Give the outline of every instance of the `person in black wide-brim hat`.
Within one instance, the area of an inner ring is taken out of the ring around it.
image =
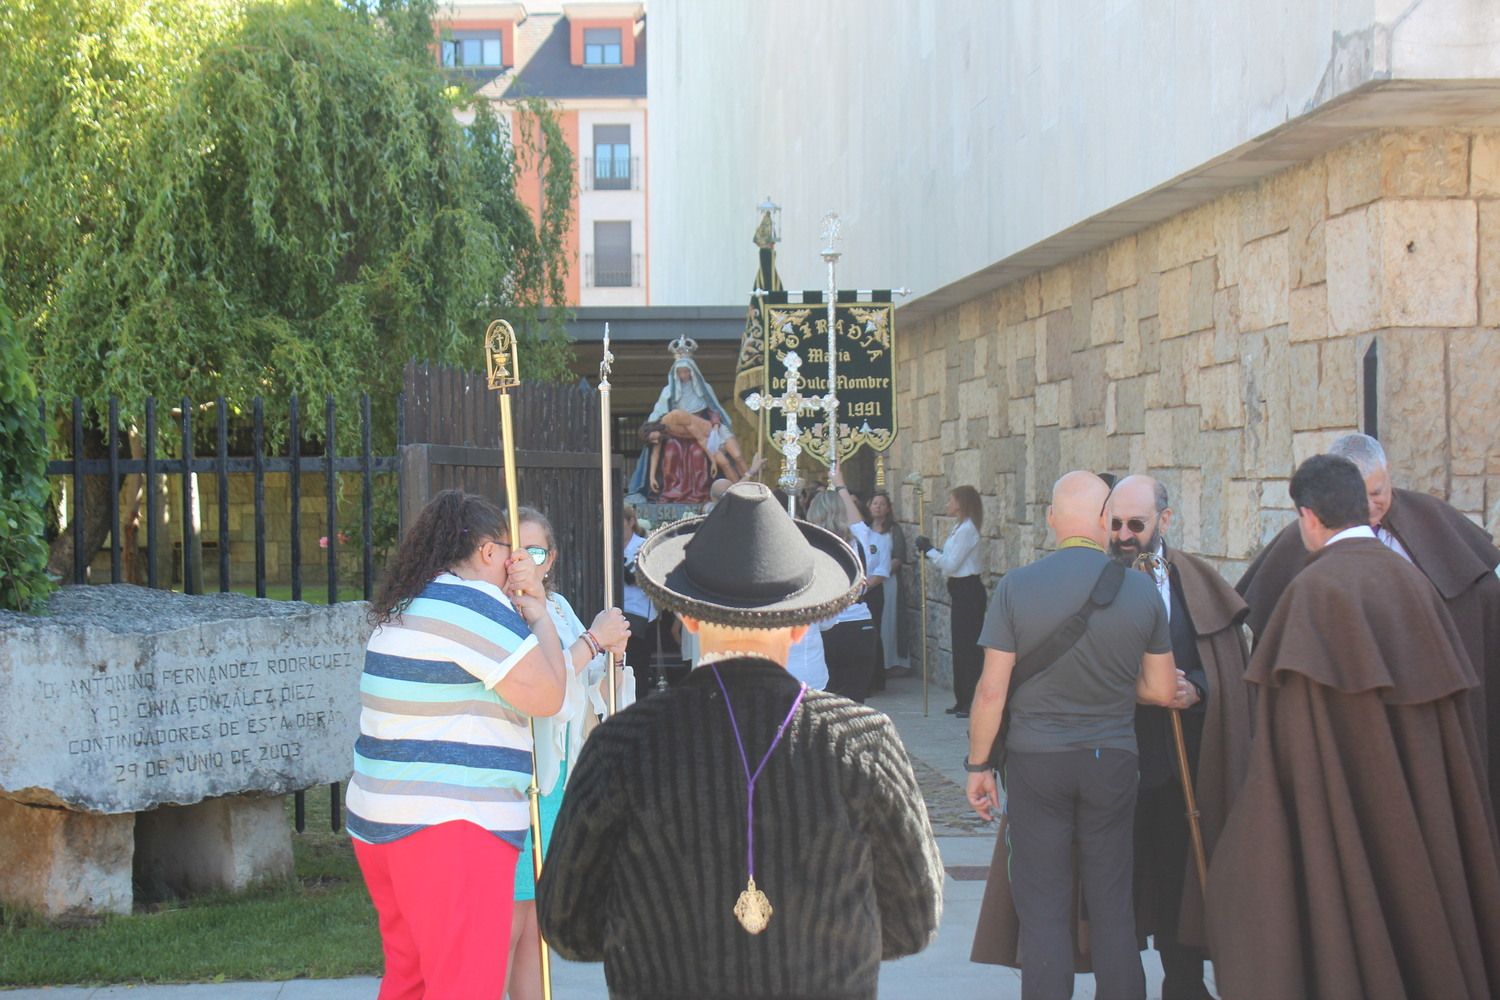
[[[916,953],[934,937],[941,908],[942,869],[919,788],[898,735],[886,716],[836,695],[808,689],[784,670],[788,649],[812,622],[827,618],[858,597],[864,581],[855,553],[832,533],[789,517],[764,485],[743,482],[730,489],[709,515],[667,525],[647,539],[637,555],[636,581],[658,605],[674,611],[701,640],[701,665],[681,686],[633,705],[596,729],[577,763],[539,886],[538,911],[544,937],[568,960],[603,961],[613,997],[875,997],[880,960]]]

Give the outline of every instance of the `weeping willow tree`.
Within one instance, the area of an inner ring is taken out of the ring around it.
[[[559,316],[548,329],[529,322],[536,308],[562,302],[574,162],[549,107],[530,104],[515,137],[482,100],[466,129],[454,117],[470,100],[435,65],[430,2],[305,0],[12,0],[0,9],[0,290],[29,337],[36,382],[52,400],[81,394],[92,417],[95,448],[110,395],[119,397],[124,421],[139,421],[146,397],[225,401],[238,412],[256,395],[277,407],[293,394],[317,400],[331,393],[347,414],[362,392],[370,392],[389,447],[390,411],[407,357],[473,363],[483,325],[500,314],[522,329],[529,377],[564,377],[568,356]],[[540,171],[549,192],[542,218],[534,220],[516,196],[516,176],[525,166]],[[87,526],[84,545],[94,552],[110,530],[104,521]],[[53,547],[53,566],[67,565],[72,542],[65,536]]]

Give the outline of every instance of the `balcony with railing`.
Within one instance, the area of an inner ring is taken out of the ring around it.
[[[638,157],[617,157],[609,159],[590,157],[583,158],[581,185],[582,190],[624,190],[639,191],[641,187],[640,165]]]
[[[629,255],[606,255],[584,254],[584,271],[585,287],[605,288],[612,287],[641,288],[642,255],[637,253]]]

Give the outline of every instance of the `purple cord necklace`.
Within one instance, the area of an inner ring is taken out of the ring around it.
[[[756,887],[754,875],[753,819],[756,783],[783,736],[807,691],[807,685],[803,683],[785,718],[777,730],[769,747],[752,774],[729,694],[716,665],[712,665],[711,669],[724,696],[726,706],[747,781],[747,853],[748,885],[738,898],[733,911],[741,926],[752,935],[761,933],[767,925],[772,914],[772,907],[764,893]]]

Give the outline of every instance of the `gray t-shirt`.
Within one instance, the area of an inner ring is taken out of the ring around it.
[[[1017,690],[1011,704],[1007,749],[1020,752],[1047,752],[1074,749],[1119,749],[1135,753],[1135,689],[1144,653],[1170,653],[1171,637],[1164,604],[1149,575],[1129,570],[1113,603],[1092,613],[1085,633],[1068,652]],[[1081,608],[1109,559],[1104,553],[1090,548],[1066,548],[1004,576],[992,597],[979,640],[981,646],[1022,655],[1040,646],[1065,620]]]

